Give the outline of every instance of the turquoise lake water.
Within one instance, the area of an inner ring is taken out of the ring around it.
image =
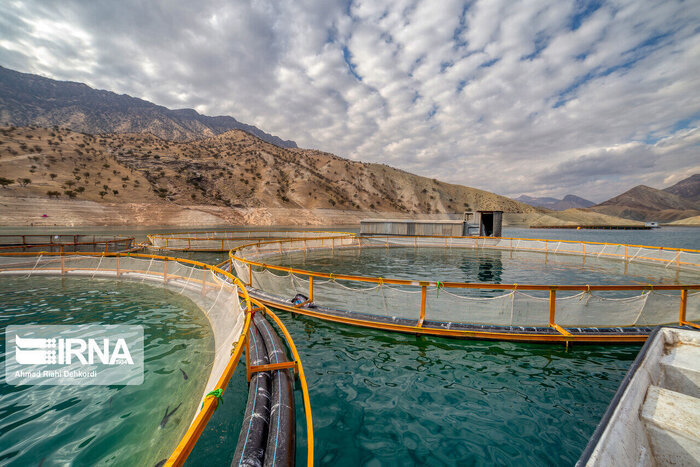
[[[584,257],[486,249],[430,248],[397,247],[387,248],[372,248],[312,251],[265,257],[265,262],[283,266],[293,266],[300,269],[342,275],[370,276],[392,279],[499,284],[588,284],[592,285],[667,284],[692,283],[700,282],[700,275],[658,265],[627,265],[622,261],[606,258]],[[485,290],[451,289],[452,293],[472,296],[489,297],[508,293],[501,290]],[[638,295],[639,291],[624,292],[606,292],[605,296],[616,297]],[[362,287],[366,284],[349,281],[340,281],[347,286]],[[545,296],[548,292],[529,291],[533,296]],[[579,293],[562,291],[559,295],[564,296]],[[394,286],[408,290],[417,290],[413,287]]]
[[[325,465],[574,465],[639,349],[640,345],[570,346],[492,342],[409,336],[336,324],[305,317],[294,317],[280,310],[279,315],[294,338],[305,367],[311,396],[315,430],[316,464]],[[661,229],[649,231],[591,231],[507,229],[503,235],[530,238],[547,238],[644,244],[695,249],[700,247],[700,228]],[[231,459],[245,404],[245,379],[240,365],[226,395],[235,399],[217,412],[188,461],[188,465],[205,466],[212,455]],[[553,278],[581,273],[599,276],[600,271],[553,266]],[[299,465],[305,463],[303,420],[298,411]],[[611,279],[623,282],[650,277],[628,277],[612,267]],[[504,269],[501,282],[524,271]],[[394,275],[411,275],[418,271],[394,268]],[[469,266],[465,275],[478,275],[479,270]],[[425,271],[445,266],[425,264]],[[297,407],[302,403],[297,389]],[[371,273],[360,268],[355,272]]]
[[[0,281],[0,321],[3,331],[0,335],[0,354],[3,369],[0,387],[0,465],[153,465],[170,454],[190,424],[207,380],[213,359],[213,338],[207,319],[192,302],[165,289],[131,283],[94,279],[38,277],[26,278],[3,277]],[[10,386],[4,381],[5,339],[4,326],[20,324],[139,324],[144,326],[145,362],[144,384],[137,386]],[[166,409],[172,410],[182,403],[162,429],[160,424]],[[181,369],[189,376],[185,381]]]

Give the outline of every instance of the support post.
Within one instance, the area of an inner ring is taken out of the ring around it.
[[[201,294],[204,295],[205,295],[206,291],[206,274],[208,270],[207,269],[203,269],[202,272],[202,285]]]
[[[61,274],[64,275],[65,273],[65,265],[64,246],[62,245],[60,246],[61,262]]]
[[[164,285],[167,281],[167,269],[168,261],[166,260],[164,262],[164,266],[163,279]]]
[[[426,306],[427,294],[427,283],[421,281],[421,301],[420,316],[418,322],[417,327],[422,327],[425,317]]]
[[[116,274],[117,278],[120,278],[120,258],[118,255],[116,258]]]
[[[313,297],[314,290],[313,287],[314,278],[313,276],[309,276],[309,296],[308,298],[309,302],[312,302],[314,298]]]
[[[556,289],[552,288],[551,290],[550,288],[549,301],[549,326],[551,327],[555,325],[555,319],[556,297]]]
[[[250,264],[248,264],[248,286],[252,287],[252,265]]]
[[[684,325],[686,318],[687,302],[688,290],[686,289],[682,289],[681,291],[680,308],[679,325]]]

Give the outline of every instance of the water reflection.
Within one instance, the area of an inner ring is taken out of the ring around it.
[[[503,265],[502,257],[503,251],[494,250],[478,254],[475,256],[462,256],[459,269],[464,272],[464,276],[467,278],[466,282],[472,282],[491,283],[498,284],[502,283]]]

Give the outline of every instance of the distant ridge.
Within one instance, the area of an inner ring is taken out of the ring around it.
[[[670,187],[664,189],[663,191],[673,194],[685,199],[699,203],[700,203],[700,174],[695,174],[683,180]]]
[[[514,200],[521,202],[537,207],[541,207],[557,211],[562,211],[568,209],[574,209],[587,208],[593,206],[595,203],[577,196],[569,194],[560,200],[560,199],[549,197],[531,197],[526,195],[522,195]]]
[[[0,125],[51,127],[55,125],[70,128],[75,131],[94,134],[113,133],[150,133],[161,138],[177,141],[189,141],[211,137],[236,129],[245,131],[267,142],[283,148],[298,148],[296,143],[267,133],[254,126],[242,123],[229,116],[219,116],[213,117],[202,115],[192,109],[172,110],[141,99],[104,90],[95,90],[82,83],[54,80],[36,75],[23,73],[0,67]]]
[[[596,212],[641,221],[649,221],[670,222],[700,215],[700,204],[689,199],[683,198],[672,193],[643,185],[639,185],[617,196],[588,209]]]

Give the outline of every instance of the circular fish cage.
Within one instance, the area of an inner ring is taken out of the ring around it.
[[[227,252],[241,245],[248,244],[254,241],[264,241],[279,238],[295,238],[340,237],[350,235],[346,232],[318,231],[306,231],[256,230],[254,231],[224,231],[190,232],[151,234],[147,236],[150,242],[149,247],[160,250],[200,252]]]
[[[134,237],[124,236],[75,234],[30,234],[28,235],[0,235],[0,253],[4,254],[9,253],[45,252],[58,253],[83,252],[121,252],[135,250],[140,248],[136,243]]]
[[[187,430],[176,445],[163,447],[169,455],[157,465],[183,465],[223,397],[245,349],[253,348],[262,355],[253,361],[248,350],[245,357],[246,376],[251,385],[246,416],[239,438],[236,459],[243,463],[263,460],[265,454],[273,451],[277,466],[294,464],[295,423],[293,387],[293,377],[299,378],[306,419],[307,456],[309,465],[313,465],[313,428],[308,390],[302,364],[293,341],[282,322],[263,304],[248,295],[243,284],[229,272],[208,264],[186,259],[135,253],[115,253],[53,252],[41,251],[0,253],[0,279],[17,277],[42,279],[49,276],[79,278],[84,280],[103,279],[162,287],[189,299],[204,315],[213,333],[214,355],[203,392],[198,395],[196,403],[185,401],[192,411],[185,414],[186,407],[180,410],[178,417],[184,415],[189,423]],[[271,381],[265,405],[256,400],[258,391],[254,385],[261,378]],[[292,358],[288,360],[286,350],[265,317],[271,318],[283,335]],[[161,423],[161,429],[170,417],[180,406],[173,409],[169,406]],[[258,424],[256,430],[248,427],[254,421]],[[272,398],[278,404],[272,407]],[[267,429],[274,424],[276,429]]]
[[[642,342],[656,325],[669,323],[697,327],[694,321],[700,320],[700,251],[630,245],[569,241],[486,237],[366,236],[342,236],[276,240],[243,245],[230,252],[231,268],[246,285],[251,296],[272,307],[336,322],[403,332],[470,338],[554,342]],[[669,282],[609,284],[592,281],[588,283],[538,283],[536,277],[520,283],[459,282],[448,277],[399,279],[294,268],[295,261],[314,254],[385,248],[390,255],[393,248],[494,251],[533,255],[543,263],[554,258],[569,263],[611,262],[624,269],[624,275],[632,271],[643,277],[676,274]]]

